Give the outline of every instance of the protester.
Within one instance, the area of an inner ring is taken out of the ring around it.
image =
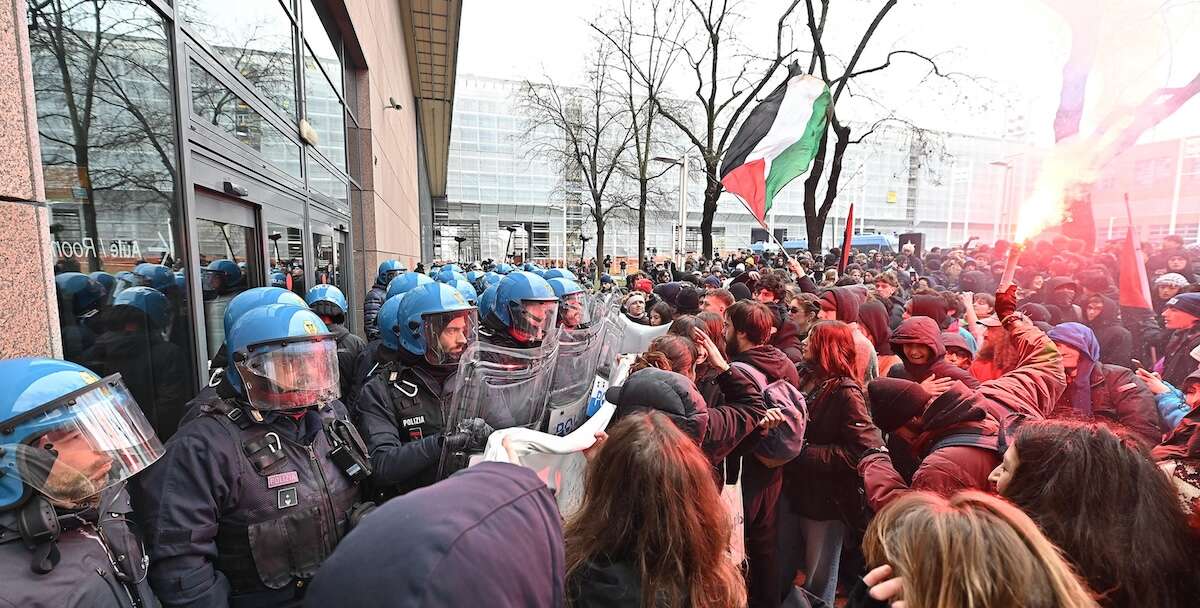
[[[701,309],[705,312],[715,313],[723,316],[726,309],[734,304],[735,300],[733,295],[729,290],[718,288],[710,288],[704,294],[701,299]]]
[[[1165,329],[1169,331],[1163,345],[1164,358],[1156,364],[1156,371],[1160,371],[1163,380],[1174,385],[1180,385],[1183,381],[1200,363],[1192,354],[1200,345],[1200,293],[1181,293],[1166,302],[1162,315]]]
[[[1173,430],[1160,445],[1153,448],[1152,453],[1172,481],[1178,493],[1190,525],[1195,532],[1200,533],[1200,431],[1200,368],[1185,380],[1182,389],[1176,389],[1152,377],[1147,382],[1153,391],[1163,390],[1158,394],[1160,410],[1174,422]],[[1177,403],[1164,405],[1165,397],[1171,400],[1178,399]]]
[[[903,321],[891,337],[891,346],[894,353],[900,358],[901,364],[893,366],[887,373],[887,377],[911,380],[919,383],[930,377],[949,378],[960,381],[972,388],[978,388],[980,382],[969,373],[950,363],[945,360],[946,349],[942,340],[942,330],[934,319],[924,316],[913,316]]]
[[[369,608],[392,606],[420,608],[494,605],[539,608],[557,608],[565,605],[565,554],[561,518],[552,492],[532,470],[508,463],[486,462],[455,473],[444,481],[388,501],[369,516],[341,542],[336,552],[322,565],[305,598],[306,607],[351,606]]]
[[[949,364],[969,372],[974,360],[974,352],[961,335],[955,332],[943,332],[941,335],[943,345],[946,351],[945,360]]]
[[[877,356],[877,367],[884,376],[890,368],[900,362],[900,357],[892,352],[891,339],[892,331],[885,307],[878,299],[872,298],[862,305],[859,309],[858,329],[871,341]]]
[[[1172,485],[1138,441],[1100,424],[1066,421],[1035,421],[1022,424],[992,477],[998,493],[1025,511],[1060,549],[1094,591],[1100,595],[1100,605],[1115,608],[1149,606],[1165,608],[1195,606],[1200,599],[1200,579],[1193,556],[1198,548]]]
[[[627,295],[622,305],[622,310],[627,318],[636,323],[644,325],[648,325],[650,320],[646,310],[646,297],[644,293],[640,291],[635,291]]]
[[[1069,418],[1118,424],[1139,436],[1149,445],[1156,445],[1162,437],[1163,431],[1153,395],[1134,375],[1128,368],[1100,363],[1100,345],[1090,327],[1077,323],[1065,323],[1055,327],[1047,334],[1054,342],[1062,356],[1062,364],[1067,376],[1068,386],[1059,398],[1051,414],[1052,418]]]
[[[649,315],[649,326],[659,326],[669,324],[675,316],[675,312],[671,305],[664,301],[655,304],[651,309]]]
[[[805,590],[831,604],[837,587],[838,569],[844,540],[849,530],[865,528],[866,506],[862,500],[861,483],[856,467],[861,456],[869,450],[883,446],[883,440],[868,412],[863,388],[857,378],[853,330],[841,321],[821,321],[814,326],[807,340],[805,389],[809,418],[806,434],[806,446],[800,457],[785,466],[789,506],[799,514],[804,543]]]
[[[729,607],[746,603],[746,588],[738,568],[727,556],[731,530],[729,517],[712,482],[710,465],[694,442],[660,412],[630,414],[616,423],[589,462],[583,505],[565,524],[567,604],[579,608],[595,606],[654,606]],[[680,500],[686,500],[686,508],[680,508]]]
[[[871,380],[879,375],[877,354],[871,341],[858,327],[859,310],[865,297],[860,298],[860,292],[846,287],[835,287],[822,292],[820,302],[822,309],[818,316],[821,320],[836,320],[846,324],[851,330],[855,345],[856,379],[862,384]]]
[[[1099,343],[1100,362],[1127,368],[1131,367],[1133,340],[1132,332],[1120,323],[1118,304],[1104,295],[1094,294],[1089,296],[1084,304],[1084,324],[1092,329]]]
[[[925,608],[959,607],[964,608],[1022,607],[1089,608],[1097,605],[1087,587],[1034,522],[1012,504],[979,492],[962,492],[950,498],[916,492],[894,502],[875,517],[862,545],[871,571],[864,579],[864,587],[870,587],[869,598],[853,597],[849,606],[869,607],[886,605]]]

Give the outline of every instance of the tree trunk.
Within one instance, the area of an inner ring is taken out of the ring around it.
[[[825,155],[827,150],[828,128],[821,140],[817,151],[814,157],[809,174],[804,183],[804,201],[803,205],[805,214],[806,231],[808,239],[808,250],[816,257],[822,254],[823,229],[825,224],[825,218],[819,216],[816,201],[817,190],[824,173]]]
[[[706,185],[703,206],[703,212],[701,225],[702,243],[702,255],[709,260],[713,259],[713,249],[712,228],[715,214],[717,210],[717,202],[723,190],[723,186],[717,178],[718,174],[718,166],[716,161],[706,161]],[[686,233],[683,237],[686,244]]]
[[[639,184],[638,232],[636,262],[640,271],[641,261],[645,255],[646,243],[646,214],[648,203],[648,182],[642,179]]]
[[[597,271],[595,276],[590,277],[591,286],[594,286],[598,280],[598,274],[604,272],[600,266],[604,258],[605,232],[605,222],[604,218],[596,218],[596,231],[595,238],[596,242],[595,261]]]

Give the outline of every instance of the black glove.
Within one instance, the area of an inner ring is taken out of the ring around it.
[[[444,442],[451,451],[482,451],[486,445],[488,437],[495,430],[481,418],[472,418],[461,422],[458,431],[444,436]]]
[[[1005,292],[997,292],[995,296],[995,312],[998,318],[1002,320],[1017,310],[1017,289],[1016,285],[1012,285]]]

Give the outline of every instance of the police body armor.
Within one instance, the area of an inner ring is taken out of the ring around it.
[[[271,424],[259,424],[250,419],[252,411],[229,399],[217,399],[202,405],[202,413],[218,420],[239,448],[245,476],[256,479],[241,484],[236,509],[221,516],[218,523],[216,568],[228,578],[234,595],[267,590],[279,590],[290,585],[302,588],[347,532],[360,494],[359,486],[334,459],[335,451],[347,449],[360,450],[365,459],[365,447],[348,445],[345,427],[353,431],[338,401],[317,409],[323,426],[310,444],[306,445],[273,430]]]
[[[381,365],[368,382],[380,382],[385,383],[389,406],[395,419],[397,433],[403,445],[441,434],[445,429],[446,410],[453,392],[454,376],[449,377],[440,394],[432,388],[440,384],[428,378],[417,368],[408,366],[398,361],[393,361]],[[437,481],[437,467],[433,465],[408,481],[389,487],[375,487],[383,496],[388,497],[406,493],[413,490],[430,485]]]

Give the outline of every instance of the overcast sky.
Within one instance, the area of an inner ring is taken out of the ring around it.
[[[1048,137],[1058,99],[1062,66],[1070,46],[1070,32],[1061,16],[1042,0],[920,0],[902,3],[891,12],[860,65],[878,65],[889,50],[910,49],[940,55],[942,68],[987,77],[990,89],[1008,91],[1012,106],[1029,116],[1029,126],[1042,142]],[[537,79],[544,71],[562,82],[575,80],[594,41],[588,23],[605,8],[619,6],[619,0],[464,0],[458,74]],[[1047,0],[1094,11],[1101,2],[1118,2],[1140,10],[1152,5],[1156,12],[1140,20],[1124,19],[1128,30],[1110,34],[1102,46],[1101,77],[1093,77],[1091,103],[1107,103],[1124,91],[1140,99],[1152,87],[1183,84],[1200,70],[1200,3],[1169,0]],[[890,108],[928,128],[987,134],[1002,128],[1007,118],[1004,99],[976,90],[969,102],[951,103],[952,96],[943,85],[920,84],[919,78],[928,68],[914,60],[899,60],[894,71],[865,83]],[[880,1],[872,0],[836,0],[825,45],[848,56]],[[747,17],[737,33],[751,47],[766,52],[774,40],[774,20],[786,4],[785,0],[744,0],[739,11]],[[1200,99],[1193,99],[1177,114],[1143,139],[1169,139],[1200,134]],[[853,108],[862,120],[881,110],[866,104]],[[799,30],[794,38],[802,50],[808,38]]]

